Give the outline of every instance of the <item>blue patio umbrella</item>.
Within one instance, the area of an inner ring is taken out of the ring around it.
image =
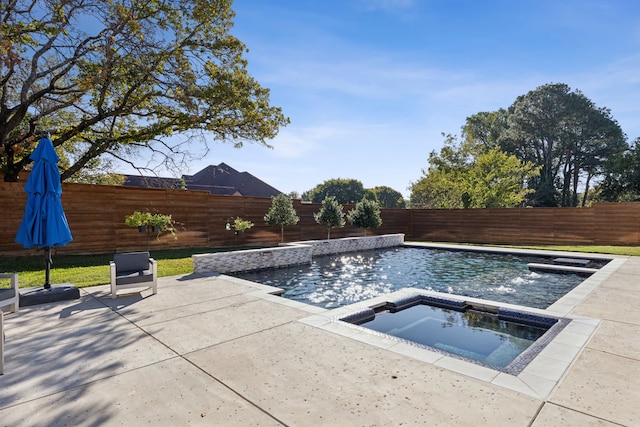
[[[57,165],[59,158],[50,139],[45,137],[40,140],[37,148],[29,157],[35,162],[23,190],[28,193],[28,197],[23,218],[14,241],[26,248],[36,247],[45,251],[45,258],[46,274],[44,288],[49,290],[51,287],[49,278],[51,261],[50,248],[56,246],[63,246],[73,240],[62,205],[60,197],[62,190],[59,171]]]

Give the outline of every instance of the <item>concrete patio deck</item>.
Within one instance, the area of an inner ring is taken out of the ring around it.
[[[219,275],[160,278],[158,295],[149,296],[148,291],[110,299],[108,285],[81,289],[81,299],[22,308],[19,313],[5,315],[6,350],[4,375],[0,377],[0,426],[192,425],[215,426],[389,426],[393,425],[494,426],[640,426],[640,257],[623,258],[569,314],[601,320],[587,340],[574,330],[575,339],[586,343],[570,363],[558,356],[562,369],[559,382],[542,398],[520,391],[503,381],[501,385],[410,356],[369,344],[368,339],[345,336],[315,325],[326,311],[270,295],[271,288]]]

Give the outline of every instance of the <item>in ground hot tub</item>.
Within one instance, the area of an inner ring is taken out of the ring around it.
[[[365,328],[395,337],[402,340],[478,364],[511,374],[517,374],[536,356],[553,337],[569,323],[569,319],[552,317],[490,305],[424,295],[416,295],[405,299],[388,303],[379,307],[362,310],[339,319]]]

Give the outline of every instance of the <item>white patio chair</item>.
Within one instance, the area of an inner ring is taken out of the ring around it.
[[[140,288],[145,287],[153,289],[153,294],[157,294],[157,262],[152,258],[150,258],[149,252],[132,252],[128,253],[115,253],[113,259],[110,263],[111,289],[111,295],[114,300],[117,295],[117,290],[121,289]]]

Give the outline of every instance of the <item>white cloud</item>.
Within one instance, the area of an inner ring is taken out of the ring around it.
[[[292,125],[281,131],[272,143],[275,157],[294,159],[310,156],[321,147],[323,141],[328,140],[335,139],[340,130],[327,125],[320,125],[312,127],[303,127]]]

